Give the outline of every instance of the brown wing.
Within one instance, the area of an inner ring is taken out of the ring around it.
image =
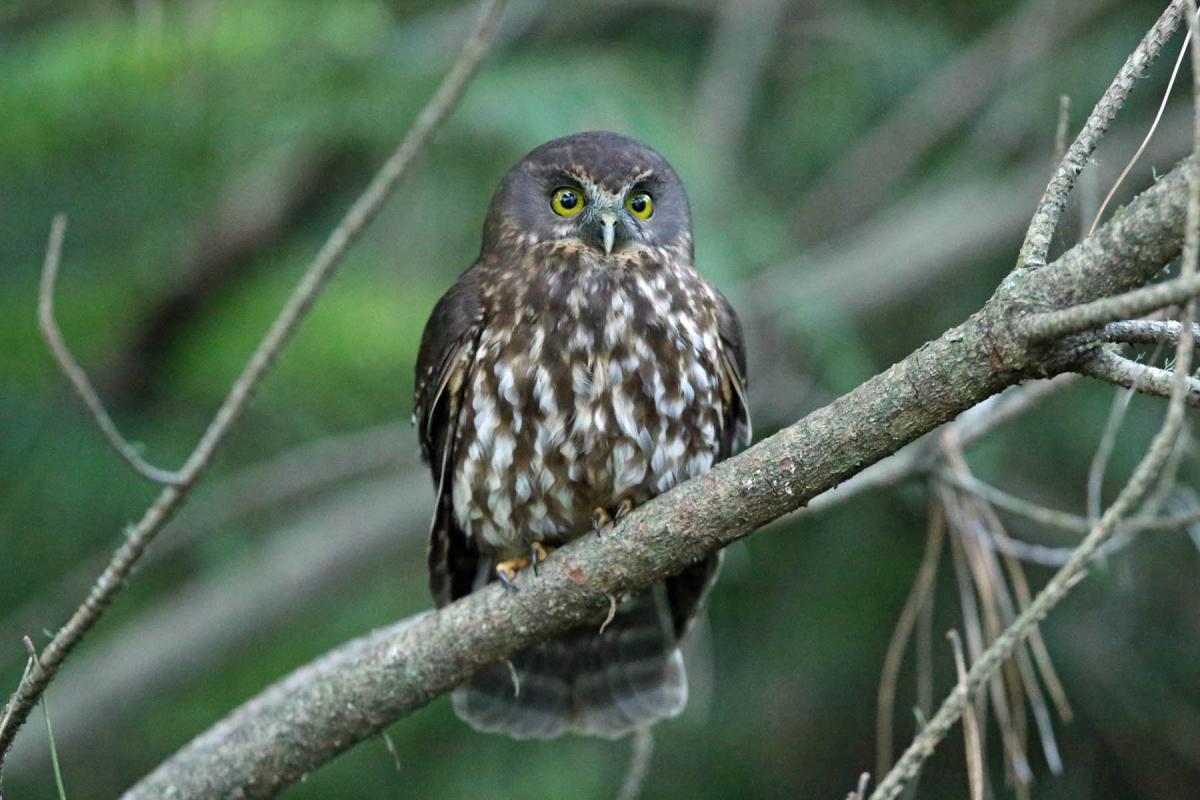
[[[417,428],[423,459],[430,466],[437,497],[430,533],[429,560],[430,589],[439,608],[470,592],[479,556],[474,544],[454,522],[452,505],[450,471],[453,460],[458,418],[469,384],[470,370],[484,317],[476,268],[472,267],[461,276],[436,304],[423,332],[417,361],[413,419]]]
[[[722,400],[725,411],[718,460],[724,460],[751,443],[752,430],[746,391],[746,357],[741,326],[734,310],[725,297],[718,292],[719,306],[719,334],[722,345],[720,360]],[[723,556],[723,550],[706,557],[666,581],[667,590],[677,639],[683,638],[715,582]]]
[[[747,393],[747,363],[741,324],[733,308],[726,298],[718,292],[719,307],[719,335],[723,346],[721,356],[723,401],[726,412],[723,426],[722,447],[719,459],[727,458],[749,445],[752,437],[752,430]]]

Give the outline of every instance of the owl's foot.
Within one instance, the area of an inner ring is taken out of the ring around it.
[[[614,525],[635,508],[632,499],[626,498],[620,502],[612,513],[602,507],[596,508],[592,514],[593,529],[597,537],[601,536],[606,528]]]
[[[555,548],[548,547],[539,542],[533,542],[530,546],[530,556],[500,561],[495,566],[495,571],[498,579],[505,588],[511,591],[517,591],[515,579],[519,571],[528,567],[532,566],[535,576],[539,564],[546,559]]]
[[[537,541],[531,543],[529,560],[535,576],[538,575],[538,565],[542,562],[557,548],[547,546]]]

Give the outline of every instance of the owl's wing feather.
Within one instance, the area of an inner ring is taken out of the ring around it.
[[[734,310],[726,298],[714,289],[719,301],[718,314],[719,335],[722,346],[719,366],[724,414],[718,460],[724,460],[751,443],[752,430],[746,391],[746,357],[741,326]],[[716,579],[724,553],[719,551],[691,565],[678,574],[665,580],[676,636],[682,639],[695,619]]]
[[[747,361],[741,324],[732,306],[724,296],[716,292],[720,302],[718,312],[719,335],[722,345],[721,359],[722,389],[728,388],[728,396],[724,398],[726,413],[720,459],[727,458],[748,445],[752,437],[752,430],[747,393]]]
[[[450,472],[453,462],[458,418],[470,381],[470,373],[484,316],[477,271],[473,268],[463,274],[437,303],[423,333],[418,355],[414,413],[423,458],[430,466],[437,497],[430,533],[429,560],[430,586],[437,605],[442,606],[469,592],[476,573],[478,553],[474,544],[454,521]]]

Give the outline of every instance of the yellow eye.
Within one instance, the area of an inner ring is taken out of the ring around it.
[[[649,219],[653,213],[653,200],[650,194],[643,192],[638,192],[626,197],[625,206],[628,211],[636,217],[640,219]]]
[[[582,211],[586,204],[586,200],[580,190],[570,187],[560,187],[553,192],[551,204],[552,208],[556,214],[566,217],[571,217]]]

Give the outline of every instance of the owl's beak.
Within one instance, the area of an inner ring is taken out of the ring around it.
[[[601,226],[602,240],[606,256],[611,254],[615,239],[615,228],[617,221],[617,216],[615,212],[611,211],[602,211],[599,216]]]

